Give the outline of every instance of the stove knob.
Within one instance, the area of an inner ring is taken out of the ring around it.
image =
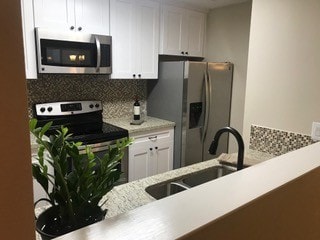
[[[43,107],[41,107],[40,110],[40,112],[43,112],[41,113],[45,112],[45,108]]]
[[[50,112],[53,110],[52,107],[48,107],[47,110]]]
[[[99,108],[100,105],[99,104],[95,104],[95,107],[98,108]]]
[[[91,104],[88,106],[92,109],[94,106],[95,105]]]

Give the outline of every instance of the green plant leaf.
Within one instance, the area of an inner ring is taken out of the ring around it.
[[[42,137],[49,129],[52,125],[52,122],[49,122],[47,123],[41,128],[39,136]]]
[[[37,124],[37,119],[33,118],[29,121],[29,127],[30,131],[33,131],[35,128]]]
[[[42,127],[36,127],[37,123],[36,120],[31,120],[29,123],[30,130],[36,138],[39,145],[38,154],[38,160],[39,164],[33,164],[32,167],[33,176],[40,184],[48,194],[50,200],[54,205],[58,205],[62,216],[66,217],[72,221],[76,221],[75,216],[82,212],[84,207],[98,206],[99,202],[106,193],[112,189],[115,182],[119,179],[121,172],[116,168],[123,156],[123,150],[130,144],[132,140],[127,138],[122,139],[117,143],[115,147],[110,147],[107,153],[100,158],[93,153],[90,147],[86,147],[86,153],[80,155],[79,148],[83,144],[80,142],[73,143],[67,139],[72,135],[68,133],[68,128],[62,126],[55,134],[51,134],[48,139],[43,140],[43,135],[49,130],[51,122]],[[68,169],[68,160],[72,161],[73,168],[71,172]],[[54,169],[53,173],[48,173],[48,165]],[[52,188],[48,189],[49,181],[52,185]]]
[[[32,172],[34,177],[37,181],[43,188],[46,191],[44,192],[48,192],[48,177],[46,173],[41,172],[40,166],[36,164],[32,164]]]

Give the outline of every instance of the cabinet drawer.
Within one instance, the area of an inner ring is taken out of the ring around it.
[[[132,144],[144,143],[148,142],[152,143],[156,143],[164,141],[168,142],[169,141],[173,141],[173,128],[170,128],[166,129],[162,129],[158,131],[152,131],[143,133],[143,134],[129,136],[134,138],[134,143]]]

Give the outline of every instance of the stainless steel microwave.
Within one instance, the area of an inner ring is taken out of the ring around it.
[[[38,65],[38,72],[41,73],[74,74],[112,74],[112,65],[111,57],[112,41],[111,36],[98,35],[92,34],[72,32],[72,33],[57,32],[45,29],[36,28],[37,61]]]

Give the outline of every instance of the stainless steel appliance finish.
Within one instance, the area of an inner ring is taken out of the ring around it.
[[[71,101],[67,102],[60,102],[46,103],[36,104],[35,107],[36,115],[39,116],[48,116],[46,117],[52,116],[73,115],[76,113],[88,113],[96,111],[102,111],[102,106],[101,101],[81,101],[79,102],[75,101]]]
[[[116,144],[116,140],[120,139],[124,137],[128,137],[128,131],[124,129],[102,122],[102,105],[101,101],[92,100],[94,101],[78,101],[60,102],[42,103],[34,105],[35,115],[38,121],[38,125],[42,126],[48,122],[52,122],[52,127],[48,130],[48,134],[55,133],[56,130],[60,130],[62,125],[68,127],[69,133],[72,133],[69,139],[75,142],[80,142],[84,143],[79,148],[81,154],[86,155],[85,146],[89,146],[95,154],[96,156],[101,157],[109,150],[109,148]],[[122,174],[117,184],[121,184],[128,181],[128,153],[125,151],[125,155],[118,167],[121,168]],[[71,165],[69,169],[73,169]]]
[[[36,36],[37,59],[38,67],[38,73],[54,73],[77,74],[112,74],[111,58],[112,40],[111,36],[108,36],[92,34],[76,32],[68,33],[70,32],[58,32],[45,29],[35,28]]]
[[[174,144],[174,168],[185,166],[214,158],[215,156],[209,154],[208,151],[214,135],[219,129],[229,125],[230,121],[230,114],[232,87],[233,69],[233,64],[229,63],[217,63],[197,62],[181,61],[177,62],[169,61],[159,63],[159,79],[157,80],[148,82],[148,92],[147,107],[148,115],[165,119],[176,122]],[[219,141],[219,146],[216,153],[218,155],[228,150],[228,135],[223,135]]]

